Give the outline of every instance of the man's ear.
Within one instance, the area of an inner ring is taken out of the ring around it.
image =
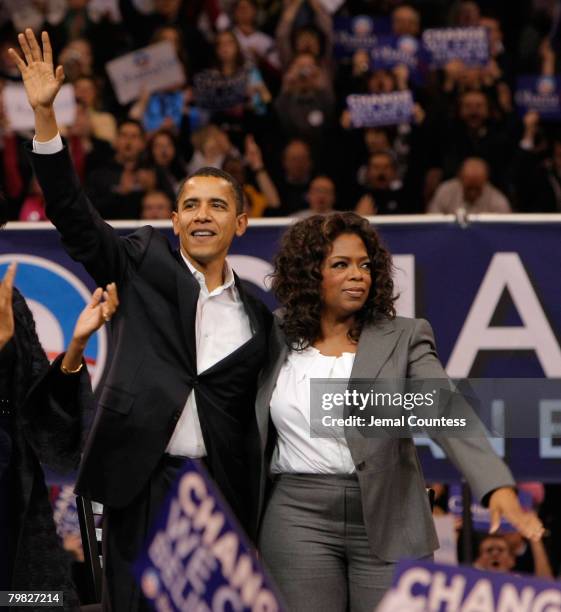
[[[173,210],[171,214],[171,218],[172,222],[174,235],[179,235],[179,219],[177,211]]]
[[[244,212],[237,215],[236,222],[236,236],[242,236],[246,232],[248,225],[248,215]]]

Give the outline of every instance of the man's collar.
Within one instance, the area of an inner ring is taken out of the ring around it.
[[[221,285],[214,290],[213,293],[218,289],[225,290],[234,285],[235,281],[233,271],[227,260],[225,260],[223,273],[224,281]],[[193,266],[193,265],[180,249],[180,254],[182,258],[195,278],[197,279],[202,289],[207,290],[205,275]]]

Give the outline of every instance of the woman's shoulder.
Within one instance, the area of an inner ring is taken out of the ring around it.
[[[432,331],[430,324],[426,319],[422,318],[399,316],[391,317],[387,317],[370,324],[369,327],[371,327],[389,331],[393,330],[402,331],[413,333],[418,330],[422,330],[427,329]]]

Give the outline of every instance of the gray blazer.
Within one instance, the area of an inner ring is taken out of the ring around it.
[[[409,438],[367,438],[346,433],[347,442],[355,465],[361,491],[364,518],[370,546],[374,555],[389,562],[405,557],[419,558],[430,554],[439,546],[427,497],[423,475],[413,440]],[[361,334],[351,375],[353,379],[373,379],[377,377],[388,379],[447,379],[446,374],[437,356],[433,331],[428,322],[422,319],[397,317],[364,328]],[[447,456],[466,478],[475,496],[480,500],[496,488],[515,484],[509,469],[495,453],[486,438],[458,438],[434,437],[435,441],[442,447]],[[270,360],[262,374],[256,401],[256,414],[261,444],[261,461],[259,493],[259,517],[263,512],[270,457],[274,442],[274,432],[269,413],[270,400],[282,365],[286,358],[288,350],[276,316],[270,346]]]

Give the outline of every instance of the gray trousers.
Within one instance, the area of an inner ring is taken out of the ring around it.
[[[371,553],[364,525],[359,485],[355,475],[282,474],[276,477],[260,531],[259,548],[265,564],[284,599],[288,612],[372,612],[390,586],[395,564],[380,560]]]

